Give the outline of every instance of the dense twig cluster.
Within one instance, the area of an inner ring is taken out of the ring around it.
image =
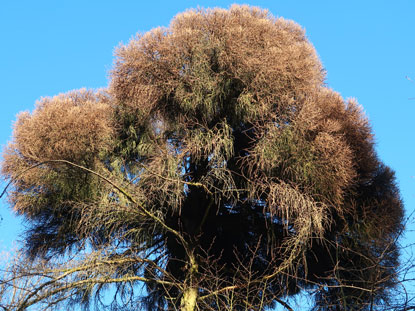
[[[117,284],[114,299],[108,306],[114,310],[134,308],[144,304],[150,310],[262,310],[276,303],[288,310],[293,310],[284,300],[304,290],[313,290],[318,310],[373,310],[385,306],[396,283],[398,267],[397,239],[402,229],[403,210],[392,172],[378,160],[374,151],[371,128],[355,100],[344,101],[340,95],[324,86],[324,72],[313,48],[298,25],[282,18],[276,19],[262,9],[236,5],[226,9],[188,11],[177,16],[168,28],[158,28],[134,39],[127,45],[119,47],[108,90],[96,92],[82,90],[40,100],[34,113],[22,113],[15,125],[14,139],[5,150],[2,174],[12,182],[10,201],[16,211],[27,218],[29,225],[26,248],[32,261],[29,265],[4,276],[6,292],[16,287],[14,279],[32,283],[27,289],[18,289],[21,298],[9,309],[20,310],[40,303],[49,309],[63,301],[87,303],[94,297],[102,306],[101,291],[110,283]],[[70,251],[76,254],[73,260],[60,267],[55,255],[69,256]],[[138,283],[146,285],[137,293]]]

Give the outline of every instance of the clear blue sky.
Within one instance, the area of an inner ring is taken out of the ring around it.
[[[272,1],[240,2],[269,9],[273,15],[292,19],[304,27],[310,40],[314,45],[327,71],[327,84],[346,98],[355,97],[364,108],[373,126],[380,158],[395,170],[408,216],[415,208],[415,173],[413,136],[415,132],[415,83],[407,80],[406,75],[415,81],[415,0],[375,1],[309,1]],[[35,101],[42,96],[50,96],[73,89],[106,87],[108,80],[108,72],[112,66],[114,48],[121,42],[127,43],[135,33],[146,31],[157,26],[167,26],[174,15],[188,8],[221,6],[228,8],[235,1],[143,1],[121,0],[115,1],[59,0],[39,1],[21,0],[2,0],[0,4],[0,143],[3,147],[11,136],[12,124],[18,111],[33,109]],[[0,214],[4,219],[0,224],[0,251],[9,248],[23,228],[21,222],[7,208],[7,203],[4,199],[0,204]],[[415,235],[408,234],[405,243],[415,241]]]

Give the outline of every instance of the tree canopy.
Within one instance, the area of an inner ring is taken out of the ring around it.
[[[118,288],[107,307],[113,310],[130,310],[145,306],[149,310],[261,310],[276,304],[293,311],[285,299],[305,290],[312,290],[316,310],[379,310],[387,305],[396,282],[399,265],[398,238],[403,228],[403,208],[392,171],[378,159],[374,147],[372,131],[362,110],[354,99],[346,100],[325,85],[325,72],[314,49],[300,26],[259,8],[235,5],[228,9],[208,9],[190,10],[176,16],[168,28],[154,29],[117,48],[109,86],[101,90],[79,90],[40,100],[32,113],[22,112],[15,123],[13,139],[5,149],[1,174],[12,183],[8,198],[13,209],[27,220],[26,243],[11,280],[22,278],[31,285],[17,300],[9,302],[10,310],[20,310],[39,304],[51,309],[63,303],[80,303],[86,306],[93,300],[104,309],[103,291],[112,283]]]

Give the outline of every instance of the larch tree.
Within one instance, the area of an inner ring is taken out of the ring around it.
[[[10,182],[8,198],[15,212],[24,217],[28,225],[24,248],[2,277],[0,292],[4,310],[23,310],[38,307],[47,310],[73,304],[116,310],[136,310],[145,307],[149,310],[261,310],[278,305],[287,310],[294,310],[286,300],[305,290],[312,291],[316,310],[380,310],[386,307],[396,283],[399,266],[398,238],[402,230],[403,209],[392,171],[379,160],[374,150],[372,130],[356,100],[346,100],[324,84],[324,69],[301,27],[291,21],[271,16],[267,11],[253,7],[233,5],[230,9],[190,10],[176,16],[168,28],[154,29],[117,48],[109,88],[96,91],[80,90],[40,100],[32,113],[22,112],[15,123],[13,139],[3,152],[2,176]]]

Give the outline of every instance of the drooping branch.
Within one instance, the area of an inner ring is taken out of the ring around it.
[[[138,207],[142,212],[153,220],[167,231],[171,233],[179,239],[185,249],[189,251],[189,247],[188,243],[180,233],[176,230],[170,227],[161,219],[155,215],[145,208],[143,204],[139,202],[130,194],[126,190],[119,186],[108,178],[99,173],[95,171],[78,164],[74,163],[70,161],[66,160],[54,159],[56,160],[48,160],[35,164],[16,175],[15,179],[16,179],[28,172],[28,171],[45,164],[52,163],[60,163],[78,168],[94,175],[100,178],[112,186],[121,193],[132,203]],[[12,184],[14,180],[11,180],[6,186],[0,196],[0,199],[6,192],[8,187]]]

